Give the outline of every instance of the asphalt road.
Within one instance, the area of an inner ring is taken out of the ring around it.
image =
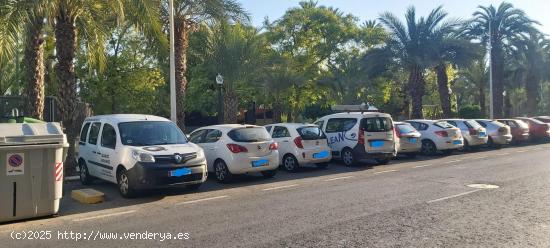
[[[266,180],[258,176],[246,176],[229,185],[222,185],[209,181],[197,192],[178,190],[166,192],[151,192],[139,199],[120,199],[112,185],[99,183],[91,187],[104,191],[108,195],[107,202],[95,205],[81,205],[65,196],[59,217],[0,225],[0,246],[5,247],[265,247],[550,247],[550,143],[461,154],[443,157],[423,158],[412,160],[400,159],[387,166],[359,165],[349,168],[334,163],[327,169],[305,168],[297,173],[280,172],[275,179]],[[11,238],[25,231],[43,231],[42,236],[45,240],[16,240]],[[472,183],[498,186],[498,188],[470,187]],[[67,186],[67,191],[81,186],[75,183]],[[179,239],[166,239],[165,232]]]

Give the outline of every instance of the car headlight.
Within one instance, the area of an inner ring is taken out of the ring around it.
[[[136,161],[141,162],[155,162],[155,159],[153,155],[148,153],[137,151],[133,151],[132,154],[132,156]]]

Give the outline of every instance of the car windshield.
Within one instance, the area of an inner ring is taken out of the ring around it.
[[[269,134],[264,127],[244,127],[240,128],[234,129],[229,132],[228,131],[228,135],[233,141],[240,142],[256,142],[267,141],[271,139],[271,138]]]
[[[399,124],[397,125],[396,125],[399,130],[400,133],[404,134],[416,132],[416,130],[415,128],[408,124]]]
[[[297,131],[300,135],[303,140],[310,140],[325,139],[326,137],[325,135],[319,127],[313,126],[304,126],[306,127],[301,127],[296,129]]]
[[[446,129],[455,128],[454,126],[445,121],[441,121],[439,122],[435,122],[434,125],[441,128]]]
[[[177,126],[171,122],[165,121],[139,121],[135,122],[131,122],[119,123],[118,126],[119,127],[122,144],[132,146],[149,146],[154,145],[177,144],[184,144],[188,142],[182,131]]]

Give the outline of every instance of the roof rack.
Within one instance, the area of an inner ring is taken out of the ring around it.
[[[335,105],[331,106],[331,110],[335,112],[362,112],[360,113],[369,112],[383,112],[374,106],[367,104],[363,103],[359,105]]]

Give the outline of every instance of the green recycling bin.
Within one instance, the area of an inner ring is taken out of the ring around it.
[[[54,215],[58,213],[60,200],[62,196],[63,176],[63,165],[69,145],[59,123],[1,123],[0,128],[0,167],[0,193],[0,223],[4,222],[37,217]]]

